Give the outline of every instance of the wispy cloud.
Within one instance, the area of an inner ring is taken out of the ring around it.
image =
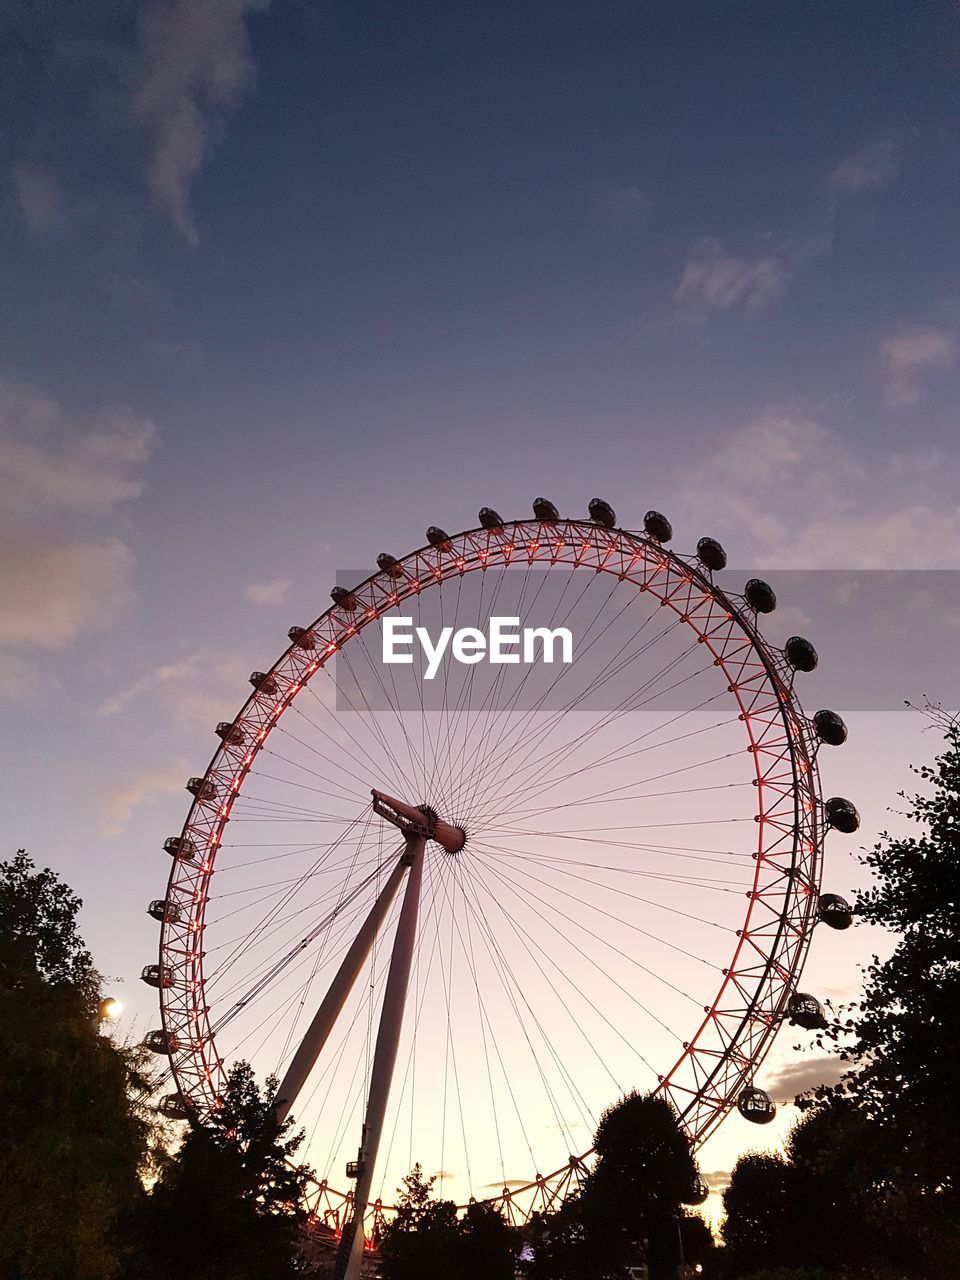
[[[894,132],[871,140],[843,159],[830,173],[827,180],[829,188],[836,192],[848,195],[855,195],[885,187],[895,180],[899,172],[902,160],[904,137],[903,132]]]
[[[823,1056],[789,1063],[765,1080],[765,1087],[776,1103],[784,1105],[791,1103],[797,1095],[822,1085],[833,1085],[840,1080],[846,1069],[845,1064],[836,1056]]]
[[[885,340],[881,346],[881,359],[885,375],[887,400],[894,407],[910,407],[921,399],[923,379],[929,374],[948,371],[953,367],[956,353],[956,343],[953,335],[936,326],[903,332]]]
[[[723,1192],[729,1186],[731,1178],[731,1171],[723,1170],[702,1173],[703,1180],[712,1192]]]
[[[245,681],[250,669],[249,661],[235,654],[212,651],[194,653],[174,661],[154,667],[126,686],[115,691],[97,709],[101,717],[114,717],[145,698],[159,699],[176,723],[210,732],[218,721],[232,718],[250,690]]]
[[[595,215],[604,222],[618,225],[633,224],[646,221],[653,208],[653,202],[641,188],[635,185],[616,182],[608,182],[599,186],[590,195],[590,205]]]
[[[727,252],[719,240],[707,239],[695,245],[684,267],[672,299],[676,306],[698,312],[713,310],[726,311],[740,307],[750,313],[762,310],[785,289],[789,279],[789,271],[784,259],[772,254],[750,257],[740,257]]]
[[[15,169],[13,175],[13,187],[18,209],[25,227],[32,237],[40,239],[58,235],[66,229],[68,221],[63,193],[54,174],[47,169],[37,166],[22,166]]]
[[[55,401],[36,389],[0,382],[0,484],[5,496],[0,516],[0,660],[19,672],[15,689],[5,680],[6,696],[20,696],[33,685],[30,652],[62,650],[83,633],[103,630],[112,625],[130,597],[134,557],[123,536],[122,509],[139,494],[154,431],[148,422],[124,411],[105,415],[88,424],[74,422]]]
[[[277,578],[265,583],[246,585],[243,589],[243,596],[245,600],[262,607],[279,605],[285,600],[292,584],[288,579]]]
[[[140,42],[143,59],[142,76],[135,96],[134,113],[149,135],[148,183],[153,194],[183,235],[193,244],[199,237],[190,206],[190,188],[212,146],[221,135],[225,120],[253,79],[254,69],[250,54],[247,18],[252,13],[266,8],[271,0],[150,0],[141,11]]]
[[[102,833],[108,835],[119,835],[127,826],[135,809],[144,803],[162,796],[176,793],[184,788],[189,768],[187,760],[179,759],[169,766],[144,770],[128,777],[109,789],[105,794],[99,820],[99,827]]]
[[[960,568],[960,510],[956,469],[943,465],[932,475],[927,467],[905,470],[900,454],[856,450],[840,434],[802,414],[772,411],[736,430],[712,449],[709,458],[690,467],[678,482],[675,502],[679,518],[730,542],[729,551],[756,564],[780,568]]]
[[[704,238],[692,246],[673,294],[674,320],[704,321],[710,313],[738,311],[761,312],[784,293],[797,273],[812,262],[832,250],[838,209],[843,200],[890,185],[899,174],[906,132],[901,130],[871,140],[836,164],[812,195],[816,213],[810,226],[800,230],[785,228],[761,251],[749,253],[731,252],[719,238]]]

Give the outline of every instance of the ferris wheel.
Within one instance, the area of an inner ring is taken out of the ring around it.
[[[477,527],[453,536],[431,526],[425,545],[403,557],[380,554],[375,574],[333,588],[332,605],[308,625],[291,627],[287,647],[271,668],[251,674],[252,692],[234,718],[215,727],[220,742],[204,774],[188,781],[193,800],[181,832],[163,845],[173,862],[165,896],[148,909],[161,923],[159,957],[141,976],[160,991],[162,1026],[146,1042],[168,1058],[176,1090],[161,1102],[166,1115],[191,1120],[216,1110],[229,1064],[240,1057],[279,1079],[277,1108],[307,1132],[303,1156],[318,1172],[313,1219],[341,1241],[338,1274],[353,1276],[400,1179],[417,1161],[458,1204],[491,1199],[515,1222],[556,1205],[589,1169],[591,1136],[601,1111],[629,1089],[656,1090],[672,1103],[694,1148],[735,1108],[747,1121],[769,1122],[776,1106],[754,1078],[781,1024],[823,1025],[820,1003],[797,987],[814,926],[848,927],[852,909],[838,895],[819,893],[825,831],[855,832],[860,818],[850,800],[821,797],[817,764],[821,745],[841,745],[847,730],[836,712],[802,713],[794,687],[819,661],[811,642],[794,635],[779,649],[764,640],[757,622],[777,605],[772,587],[754,578],[738,593],[720,586],[727,556],[714,539],[702,538],[691,556],[668,550],[673,529],[661,513],[647,512],[642,532],[620,528],[609,504],[594,498],[587,519],[564,519],[549,500],[536,500],[532,519],[508,521],[484,507]],[[509,636],[496,661],[489,621],[541,624]],[[400,640],[387,663],[387,631]]]

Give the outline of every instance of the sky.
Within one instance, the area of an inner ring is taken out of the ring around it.
[[[826,660],[817,674],[851,724],[850,744],[829,759],[829,790],[857,799],[865,845],[901,819],[886,810],[935,743],[901,701],[959,700],[944,663],[960,615],[952,574],[917,576],[960,567],[956,406],[960,304],[956,163],[960,19],[954,4],[745,3],[396,5],[290,0],[155,0],[118,8],[105,0],[0,2],[2,45],[0,396],[0,677],[4,842],[59,870],[84,898],[83,931],[140,1031],[153,1024],[154,995],[135,978],[156,947],[145,903],[161,893],[169,864],[159,845],[184,819],[186,778],[207,766],[217,720],[231,718],[247,694],[246,676],[279,656],[288,626],[318,616],[338,573],[423,544],[425,527],[471,528],[482,505],[522,517],[541,493],[575,516],[600,494],[633,529],[652,506],[670,515],[681,551],[707,533],[722,540],[735,568],[768,572],[784,603],[771,626],[808,625]],[[809,981],[840,998],[856,988],[856,963],[884,944],[859,932],[815,941]],[[792,570],[898,571],[895,590],[873,577],[869,607],[836,577],[803,576],[803,607],[791,602]],[[759,1136],[732,1118],[705,1154],[704,1169],[719,1175]],[[848,846],[828,868],[829,887],[851,888],[861,875]],[[841,705],[845,670],[887,673]]]

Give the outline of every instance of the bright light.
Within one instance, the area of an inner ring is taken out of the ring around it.
[[[115,998],[111,997],[107,997],[99,1002],[98,1008],[99,1022],[114,1021],[119,1019],[123,1011],[123,1006],[121,1002]]]

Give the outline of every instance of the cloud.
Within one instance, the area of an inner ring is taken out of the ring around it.
[[[642,189],[634,185],[613,182],[601,185],[591,193],[590,202],[594,214],[603,221],[620,225],[645,221],[654,207],[652,201]]]
[[[255,71],[250,57],[247,16],[268,6],[270,0],[150,0],[141,11],[140,44],[143,60],[142,77],[135,96],[134,112],[151,139],[147,175],[151,192],[183,235],[193,244],[199,239],[189,204],[190,188],[211,148],[221,134],[226,116],[252,81]]]
[[[129,822],[135,808],[148,801],[164,795],[176,793],[184,788],[189,766],[186,760],[180,759],[165,768],[148,769],[133,775],[106,792],[100,816],[99,827],[104,835],[119,835]]]
[[[240,655],[204,650],[152,669],[125,687],[115,691],[97,709],[101,717],[111,717],[122,713],[131,704],[145,698],[159,698],[175,722],[210,732],[220,720],[232,719],[250,691],[246,681],[251,666]]]
[[[721,1193],[730,1185],[731,1175],[730,1171],[726,1170],[721,1170],[702,1174],[703,1180],[711,1191]]]
[[[121,536],[123,509],[139,495],[153,434],[151,424],[126,412],[101,415],[89,424],[74,422],[52,398],[32,388],[0,382],[0,487],[5,495],[0,517],[0,663],[6,668],[0,696],[25,698],[41,684],[38,669],[31,663],[28,650],[60,651],[83,634],[109,629],[131,596],[134,556]]]
[[[119,505],[139,496],[143,486],[141,471],[148,458],[153,436],[152,424],[127,414],[104,415],[85,431],[67,420],[59,405],[41,392],[0,383],[0,481],[5,493],[4,513],[25,519],[43,512],[96,517],[111,514]]]
[[[262,584],[248,584],[243,589],[243,595],[244,599],[258,606],[271,606],[283,603],[292,584],[290,580],[278,578]]]
[[[828,187],[837,192],[852,195],[879,189],[890,184],[898,174],[902,158],[903,133],[893,133],[872,140],[842,160],[828,176]]]
[[[765,1086],[777,1104],[785,1105],[793,1102],[796,1096],[821,1085],[833,1085],[839,1081],[847,1069],[845,1064],[836,1056],[826,1056],[808,1060],[789,1063],[767,1078]]]
[[[0,534],[0,579],[4,604],[0,619],[0,649],[33,647],[49,651],[62,649],[83,632],[104,629],[113,622],[129,598],[134,559],[128,548],[116,538],[75,544],[65,539],[23,539],[8,532]]]
[[[39,696],[43,688],[42,673],[36,665],[18,655],[0,650],[0,702],[27,704]]]
[[[63,196],[59,185],[53,174],[42,168],[25,166],[15,169],[13,176],[13,186],[18,208],[27,231],[36,238],[47,238],[58,234],[65,230],[68,222]]]
[[[912,474],[903,469],[898,455],[852,449],[841,436],[804,415],[772,411],[738,429],[714,447],[708,458],[691,466],[677,484],[675,502],[681,519],[726,541],[732,557],[775,568],[960,568],[960,506],[956,501],[957,476],[945,465],[934,475],[924,468]]]
[[[832,250],[838,207],[844,198],[886,186],[898,175],[906,131],[897,131],[872,140],[840,162],[827,177],[825,185],[816,192],[817,214],[806,228],[782,230],[774,247],[746,257],[728,252],[720,239],[706,238],[693,245],[672,297],[681,319],[704,320],[710,311],[723,312],[741,308],[750,314],[761,311],[783,294],[795,273]]]
[[[888,402],[894,407],[907,407],[916,404],[921,398],[921,382],[925,374],[949,371],[954,366],[956,345],[953,335],[942,329],[930,327],[900,333],[885,340],[881,346],[881,358],[886,378],[886,391]]]
[[[726,252],[721,242],[715,239],[706,239],[695,245],[684,268],[673,296],[676,306],[698,312],[713,310],[727,311],[740,306],[750,313],[760,311],[782,293],[789,281],[789,271],[782,257],[772,254],[750,258],[737,257]]]

